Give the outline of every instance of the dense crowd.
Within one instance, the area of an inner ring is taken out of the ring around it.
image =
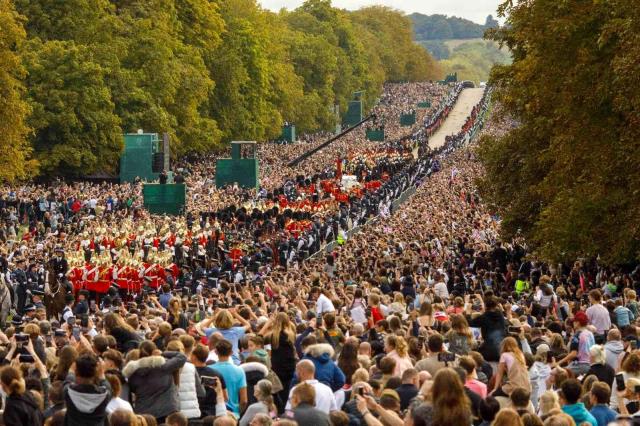
[[[364,142],[364,129],[289,170],[281,164],[321,142],[326,135],[307,137],[303,144],[261,146],[259,155],[272,184],[255,191],[214,187],[213,157],[180,164],[192,198],[185,218],[150,217],[139,205],[139,189],[134,185],[56,184],[6,189],[0,207],[3,214],[0,299],[3,326],[0,335],[2,422],[7,425],[274,425],[603,425],[632,423],[640,410],[640,352],[636,351],[639,271],[604,267],[586,258],[569,265],[550,265],[530,255],[524,240],[500,241],[499,218],[484,206],[473,182],[483,171],[474,154],[472,134],[502,134],[515,125],[501,114],[491,113],[488,93],[470,114],[462,129],[437,150],[427,150],[428,137],[447,116],[462,87],[425,84],[387,85],[376,114],[386,119],[384,143]],[[428,98],[433,107],[420,113],[415,127],[389,126],[402,113]],[[337,175],[355,175],[356,186],[346,189]],[[66,294],[57,315],[48,304],[59,294]],[[410,192],[414,194],[403,205],[397,202]]]

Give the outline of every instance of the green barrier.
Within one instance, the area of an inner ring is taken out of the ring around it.
[[[150,213],[157,214],[161,214],[178,215],[183,213],[186,201],[186,184],[159,184],[153,183],[143,185],[143,192],[144,206]]]
[[[281,135],[280,140],[288,142],[293,142],[296,140],[296,136],[295,125],[286,125],[288,126],[283,126]]]
[[[384,129],[367,129],[366,132],[366,136],[367,140],[372,141],[378,141],[383,142],[384,140]]]
[[[416,116],[415,112],[411,114],[401,114],[400,119],[400,124],[403,126],[411,126],[415,124],[416,122]]]
[[[124,134],[124,150],[120,158],[120,170],[119,175],[121,183],[128,182],[133,182],[137,177],[144,181],[154,181],[158,179],[159,173],[154,173],[152,167],[154,153],[159,152],[159,145],[160,141],[157,133],[139,133],[134,134]]]
[[[431,103],[429,101],[425,101],[423,102],[419,102],[417,105],[417,107],[422,109],[429,108],[431,107]]]

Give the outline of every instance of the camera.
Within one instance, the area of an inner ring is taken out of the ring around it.
[[[442,352],[438,353],[438,361],[447,363],[450,362],[454,362],[455,360],[455,354],[453,353],[445,352]]]
[[[15,339],[18,344],[19,345],[23,345],[28,342],[29,338],[29,335],[22,333],[18,333],[17,335],[16,333]]]

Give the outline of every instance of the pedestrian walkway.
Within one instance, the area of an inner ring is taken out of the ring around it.
[[[444,145],[446,136],[457,134],[465,123],[474,106],[478,104],[482,97],[484,89],[480,88],[467,88],[462,91],[450,114],[442,125],[433,135],[429,140],[429,144],[430,148],[434,149]]]

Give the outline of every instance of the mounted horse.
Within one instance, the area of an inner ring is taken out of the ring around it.
[[[44,302],[47,313],[47,317],[58,320],[65,306],[65,298],[68,293],[70,293],[71,289],[65,276],[60,277],[56,274],[52,259],[47,263],[47,268],[45,276],[45,295]]]

